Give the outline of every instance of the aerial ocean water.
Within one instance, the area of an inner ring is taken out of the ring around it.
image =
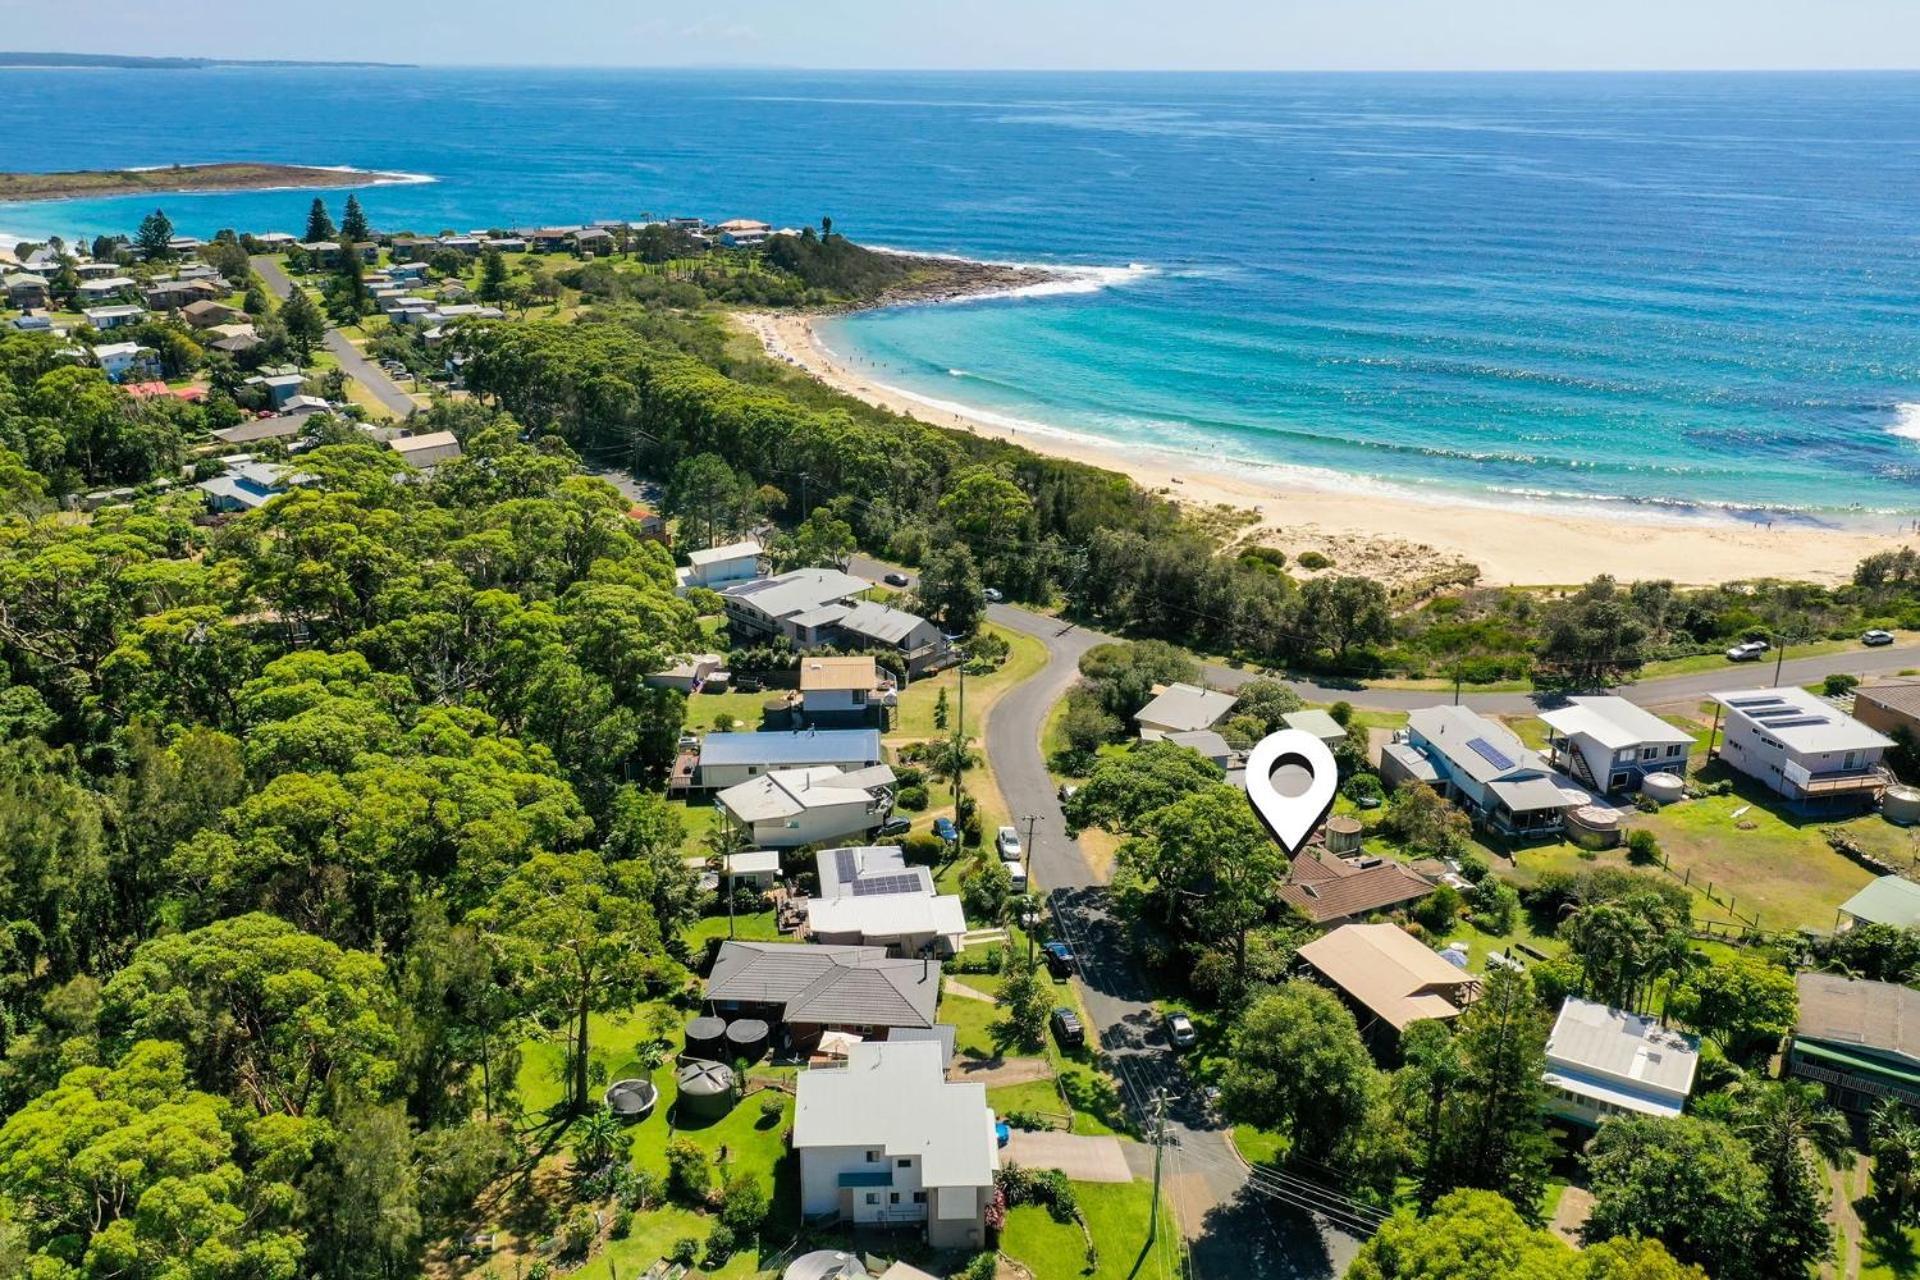
[[[422,231],[684,213],[833,224],[857,240],[908,249],[1085,268],[1069,289],[833,318],[823,339],[878,380],[930,402],[1281,479],[1557,507],[1896,527],[1920,514],[1920,75],[1150,75],[307,69],[0,72],[0,170],[86,168],[251,158],[399,171],[434,180],[362,190],[376,226]],[[311,192],[171,196],[159,201],[182,230],[300,230]],[[0,232],[34,235],[130,230],[155,199],[0,206]]]

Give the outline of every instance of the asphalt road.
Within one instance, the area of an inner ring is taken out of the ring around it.
[[[335,357],[348,376],[361,383],[380,404],[397,417],[405,419],[420,407],[385,371],[367,359],[343,333],[329,327],[324,338],[325,346]],[[255,271],[260,274],[270,291],[283,300],[290,296],[294,284],[275,258],[257,255],[250,260]]]
[[[1041,672],[997,702],[987,721],[984,742],[1005,800],[1017,826],[1034,816],[1029,852],[1030,874],[1047,890],[1056,925],[1081,960],[1080,987],[1087,1010],[1131,1112],[1146,1130],[1160,1096],[1165,1096],[1168,1148],[1165,1188],[1189,1240],[1192,1273],[1201,1277],[1331,1277],[1342,1273],[1361,1241],[1298,1207],[1316,1202],[1311,1186],[1293,1184],[1283,1188],[1253,1177],[1180,1067],[1108,891],[1068,831],[1039,740],[1048,711],[1078,677],[1079,656],[1108,637],[1017,608],[993,604],[987,614],[994,623],[1034,636],[1046,646],[1049,659]],[[1276,1197],[1290,1192],[1291,1204]]]
[[[1087,650],[1114,637],[1014,606],[995,604],[987,608],[990,621],[1041,640],[1049,658],[1043,670],[995,704],[985,727],[985,746],[1010,813],[1020,827],[1034,817],[1028,857],[1033,880],[1047,891],[1056,926],[1081,961],[1079,984],[1088,1013],[1132,1112],[1145,1130],[1161,1096],[1166,1098],[1167,1194],[1188,1237],[1191,1276],[1318,1278],[1342,1275],[1364,1237],[1366,1222],[1328,1182],[1246,1167],[1224,1130],[1179,1066],[1110,894],[1068,831],[1039,740],[1049,711],[1078,677],[1078,660]],[[1642,706],[1689,701],[1718,689],[1772,683],[1773,664],[1757,663],[1624,686],[1619,692]],[[1860,649],[1785,662],[1780,679],[1806,684],[1832,672],[1885,673],[1920,664],[1920,648]],[[1369,709],[1412,710],[1448,696],[1432,691],[1378,689],[1288,680],[1305,699],[1322,702],[1341,700]],[[1461,701],[1488,713],[1526,713],[1547,700],[1536,694],[1465,694]],[[1207,663],[1206,677],[1215,687],[1234,688],[1261,674]],[[850,571],[876,581],[898,567],[856,556]],[[1142,1257],[1142,1275],[1154,1260]]]

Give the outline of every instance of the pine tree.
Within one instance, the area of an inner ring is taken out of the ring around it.
[[[496,249],[489,249],[483,257],[479,296],[486,301],[498,301],[505,296],[509,273],[502,253]]]
[[[142,220],[135,240],[143,256],[150,260],[161,260],[170,257],[172,253],[169,243],[173,235],[173,225],[163,210],[157,209]]]
[[[336,230],[322,198],[316,197],[312,202],[307,223],[305,239],[308,243],[333,240]]]
[[[356,195],[349,194],[344,207],[340,231],[341,240],[349,245],[366,242],[372,238],[369,224]]]
[[[324,336],[326,327],[324,319],[304,290],[296,286],[280,310],[280,318],[301,364],[306,364],[310,358],[313,348]]]

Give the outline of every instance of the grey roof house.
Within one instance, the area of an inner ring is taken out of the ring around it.
[[[867,1038],[888,1038],[896,1028],[924,1031],[934,1027],[940,982],[940,966],[927,960],[890,958],[881,946],[726,941],[721,944],[707,981],[706,999],[718,1014],[759,1017],[784,1026],[791,1045],[803,1051],[827,1031],[853,1032]]]

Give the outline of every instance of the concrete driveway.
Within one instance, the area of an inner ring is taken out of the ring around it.
[[[1133,1181],[1133,1176],[1121,1142],[1113,1136],[1083,1136],[1051,1131],[1015,1131],[1001,1153],[1002,1162],[1037,1168],[1057,1169],[1076,1182],[1123,1183]]]

